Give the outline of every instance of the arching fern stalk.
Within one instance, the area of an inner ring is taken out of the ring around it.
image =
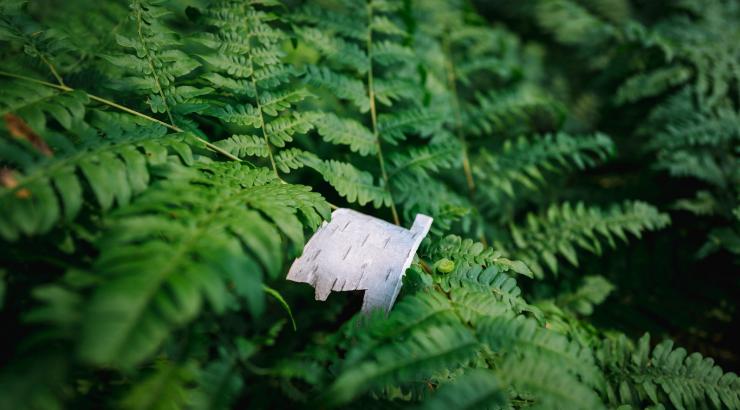
[[[288,38],[283,31],[269,23],[277,17],[273,13],[249,2],[217,2],[206,10],[200,21],[205,27],[212,27],[212,31],[197,34],[192,40],[206,48],[199,56],[208,71],[203,77],[214,90],[204,100],[210,107],[203,113],[220,120],[227,130],[235,133],[228,140],[220,141],[218,145],[241,157],[252,156],[268,158],[275,175],[280,168],[284,172],[290,172],[289,158],[294,153],[289,150],[283,150],[296,134],[303,134],[312,128],[309,116],[295,109],[295,104],[310,96],[308,92],[293,81],[298,71],[283,61],[284,53],[280,44]]]
[[[362,155],[375,153],[384,194],[369,187],[358,195],[360,204],[372,200],[376,206],[381,203],[390,207],[393,219],[397,225],[400,221],[391,178],[393,170],[389,169],[384,152],[391,148],[404,149],[398,145],[410,135],[430,136],[439,124],[439,114],[422,106],[420,98],[423,91],[418,74],[415,70],[413,53],[403,40],[409,35],[398,17],[402,4],[380,0],[366,1],[359,0],[334,4],[323,8],[313,4],[304,7],[293,15],[294,29],[299,38],[322,55],[326,61],[322,67],[307,66],[305,80],[312,85],[335,94],[338,99],[351,101],[355,109],[346,109],[342,118],[332,114],[319,114],[317,129],[327,142],[349,145],[352,150]],[[347,168],[347,178],[372,182]],[[336,186],[342,183],[336,176],[327,179]],[[356,121],[362,113],[369,128]],[[380,107],[393,107],[393,111],[382,112]],[[334,168],[339,176],[343,170]]]
[[[181,50],[182,42],[170,30],[164,22],[169,12],[163,5],[162,1],[143,1],[130,2],[130,26],[125,33],[116,37],[118,44],[127,51],[119,54],[108,55],[104,57],[111,65],[109,75],[116,80],[111,84],[116,88],[146,96],[148,105],[154,113],[165,113],[170,125],[176,125],[176,118],[191,111],[186,103],[194,97],[209,91],[182,84],[182,79],[198,67],[198,62]]]

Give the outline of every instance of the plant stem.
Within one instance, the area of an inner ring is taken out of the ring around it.
[[[382,151],[381,143],[377,125],[377,115],[373,79],[372,37],[372,27],[373,11],[371,6],[368,2],[367,7],[368,17],[367,40],[368,71],[367,81],[368,85],[368,95],[370,103],[370,110],[373,133],[377,149],[377,154],[384,185],[391,201],[390,206],[395,225],[400,225],[400,220],[395,205],[389,182],[389,178],[385,168],[385,163]]]
[[[89,93],[84,91],[80,90],[86,94],[90,99],[139,117],[156,123],[176,132],[184,132],[184,130],[176,126],[167,123],[109,100]],[[65,85],[60,85],[32,78],[3,71],[0,71],[0,75],[35,83],[66,92],[72,92],[78,90]],[[241,159],[213,144],[197,136],[193,137],[208,148],[232,160],[241,162]]]
[[[250,55],[249,62],[250,66],[250,70],[252,74],[250,77],[251,83],[254,89],[256,103],[258,112],[259,112],[260,126],[262,133],[263,138],[266,146],[269,158],[272,168],[277,178],[281,179],[276,165],[267,133],[266,129],[266,125],[260,101],[259,93],[254,75],[254,65],[252,59]]]
[[[154,65],[152,60],[151,53],[145,42],[142,30],[143,24],[142,10],[142,5],[137,3],[136,11],[137,29],[139,40],[144,50],[149,68],[154,78],[157,89],[169,119],[170,123],[174,125],[174,121],[172,116],[162,87]]]
[[[463,126],[459,97],[457,89],[457,80],[455,72],[455,68],[450,47],[448,36],[444,35],[442,43],[443,43],[444,56],[448,86],[452,95],[452,99],[453,111],[455,119],[455,133],[462,145],[462,153],[461,151],[463,169],[468,189],[468,193],[471,203],[474,203],[475,184],[469,157],[468,146],[465,136],[462,130]],[[486,236],[482,233],[478,236],[481,243],[487,246]]]
[[[458,94],[457,90],[455,68],[453,63],[448,39],[445,35],[443,44],[445,55],[445,61],[448,85],[452,94],[453,109],[455,120],[455,131],[458,138],[462,144],[462,158],[463,168],[468,188],[469,194],[472,196],[475,191],[475,185],[469,159],[468,149],[466,139],[462,131],[462,120]]]
[[[53,65],[44,57],[42,53],[39,52],[39,56],[42,61],[47,65],[52,74],[55,78],[59,84],[61,86],[65,86],[64,82],[62,78],[58,73]]]

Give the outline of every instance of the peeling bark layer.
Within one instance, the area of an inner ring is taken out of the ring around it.
[[[402,276],[411,263],[417,249],[429,230],[433,221],[431,217],[418,214],[411,229],[406,229],[376,218],[349,209],[341,208],[333,211],[331,222],[325,222],[310,239],[304,249],[302,256],[295,260],[290,269],[287,277],[290,281],[309,283],[314,287],[316,300],[324,301],[332,291],[365,290],[362,310],[365,314],[375,309],[390,310],[400,290]]]

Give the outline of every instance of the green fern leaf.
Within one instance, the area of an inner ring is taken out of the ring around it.
[[[307,161],[307,165],[319,172],[330,185],[335,188],[338,193],[351,203],[357,202],[358,204],[363,205],[371,202],[377,208],[390,205],[391,199],[387,191],[382,187],[375,184],[371,174],[359,170],[350,164],[332,160],[326,161],[321,161],[317,159]]]
[[[60,220],[72,221],[82,208],[86,187],[91,191],[99,207],[104,211],[110,209],[115,203],[119,206],[128,204],[133,196],[145,190],[150,181],[149,166],[166,162],[168,152],[177,153],[183,162],[192,163],[192,154],[188,144],[196,143],[189,134],[166,134],[165,127],[135,120],[128,116],[108,114],[96,112],[90,126],[81,124],[74,134],[83,141],[75,146],[61,136],[50,142],[54,156],[19,161],[17,156],[6,159],[19,165],[15,186],[0,188],[0,207],[9,218],[4,218],[0,224],[0,235],[9,240],[16,240],[22,235],[35,235],[47,232]],[[16,154],[18,150],[11,150],[13,142],[0,140],[0,153]],[[100,132],[108,138],[102,140],[96,132]]]
[[[556,410],[565,408],[572,409],[601,409],[605,408],[598,396],[589,386],[580,382],[565,369],[537,358],[519,358],[512,355],[510,359],[504,361],[498,371],[503,382],[511,384],[527,401],[534,401],[533,405],[537,408]]]
[[[574,206],[569,203],[551,206],[541,219],[529,213],[525,226],[510,225],[510,230],[512,241],[518,251],[514,252],[533,269],[538,277],[543,276],[543,269],[540,263],[542,260],[552,272],[557,273],[558,263],[555,255],[560,254],[573,265],[578,265],[576,246],[592,253],[600,254],[602,250],[601,242],[605,241],[612,247],[616,246],[615,239],[628,240],[627,233],[640,237],[643,231],[660,229],[671,221],[668,216],[659,212],[653,207],[642,202],[626,202],[621,206],[614,206],[605,212],[597,208],[588,208],[581,202]]]
[[[337,144],[348,145],[351,151],[356,152],[363,156],[376,154],[377,148],[374,135],[360,123],[351,119],[339,117],[332,113],[315,113],[312,117],[312,122],[315,126],[319,134],[323,137],[326,142]]]
[[[194,364],[180,365],[164,360],[158,360],[155,365],[153,373],[134,386],[122,400],[121,407],[125,409],[139,409],[162,410],[184,406],[189,400],[189,393],[187,384],[191,382],[195,374]]]
[[[229,409],[232,405],[236,395],[243,389],[244,385],[243,380],[239,377],[236,358],[227,354],[223,354],[221,358],[205,366],[198,374],[198,388],[192,393],[192,405],[194,409],[212,410]]]
[[[396,145],[400,141],[406,140],[406,134],[417,134],[423,137],[429,137],[433,133],[438,130],[441,125],[441,119],[439,113],[431,110],[415,109],[397,112],[390,114],[383,114],[378,117],[378,131],[384,141],[392,145]]]
[[[336,404],[342,404],[372,389],[392,383],[401,383],[422,380],[435,372],[454,366],[471,357],[479,345],[470,332],[463,328],[447,326],[435,326],[415,332],[406,340],[379,347],[374,351],[369,359],[356,363],[347,363],[346,367],[326,393],[326,398]]]
[[[635,405],[669,403],[678,408],[737,408],[740,404],[740,379],[733,373],[725,373],[709,358],[705,358],[697,353],[688,354],[683,348],[674,349],[672,341],[665,341],[654,347],[651,352],[649,335],[645,334],[635,347],[623,337],[605,340],[597,353],[600,364],[605,370],[607,383],[604,394],[610,403]]]
[[[428,410],[471,409],[482,409],[503,408],[507,403],[507,394],[498,379],[491,371],[484,369],[470,369],[454,380],[445,384],[433,395],[422,403],[419,409]]]
[[[167,336],[170,329],[188,322],[198,315],[205,299],[215,312],[223,312],[226,306],[236,303],[225,285],[230,282],[236,296],[244,299],[253,315],[259,315],[263,311],[264,299],[261,283],[264,270],[274,277],[280,269],[282,249],[279,230],[299,246],[303,244],[302,225],[295,214],[300,211],[309,226],[316,227],[323,217],[328,217],[328,207],[321,197],[298,186],[279,184],[264,169],[252,170],[233,163],[202,166],[198,172],[182,172],[182,176],[160,182],[156,190],[151,190],[115,218],[102,244],[104,250],[92,268],[104,275],[104,281],[96,290],[88,306],[80,352],[90,362],[131,366],[150,356]],[[254,251],[255,258],[245,251],[245,247]]]
[[[268,147],[263,138],[255,135],[233,135],[230,138],[216,142],[215,145],[231,154],[238,156],[240,158],[251,156],[262,157],[268,157],[269,151]]]
[[[369,111],[370,105],[368,94],[362,81],[353,78],[331,70],[327,67],[309,66],[304,77],[305,81],[312,86],[328,90],[339,98],[351,101],[361,113],[365,113]]]
[[[477,330],[485,342],[496,352],[512,352],[544,362],[551,366],[563,369],[581,378],[584,384],[594,387],[600,387],[604,383],[602,375],[597,367],[591,350],[567,339],[565,336],[555,332],[540,328],[536,322],[528,319],[520,318],[513,320],[507,320],[502,317],[483,319]]]
[[[14,81],[0,81],[0,86],[3,90],[0,100],[0,117],[11,112],[23,118],[33,130],[40,134],[46,133],[48,119],[53,119],[65,129],[69,129],[83,120],[86,111],[85,107],[90,101],[85,93],[77,91],[71,92],[61,92],[52,88],[29,82],[12,80]]]

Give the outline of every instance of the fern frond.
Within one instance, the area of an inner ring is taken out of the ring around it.
[[[604,384],[603,377],[595,364],[594,357],[590,349],[569,340],[561,334],[539,327],[535,321],[523,318],[509,319],[500,317],[482,319],[477,331],[494,352],[514,352],[519,355],[538,361],[547,362],[548,366],[564,369],[581,379],[584,384],[594,387],[599,387]]]
[[[519,261],[513,261],[503,257],[500,252],[496,251],[492,248],[470,239],[463,239],[458,236],[452,235],[448,235],[433,245],[429,253],[436,259],[446,258],[455,262],[455,272],[464,271],[464,269],[476,266],[495,266],[504,271],[510,270],[519,274],[532,277],[532,273],[526,265]],[[475,271],[468,271],[469,274],[477,275]],[[495,273],[492,271],[486,274],[490,274]]]
[[[394,41],[385,40],[374,43],[372,52],[373,62],[377,62],[380,66],[387,66],[398,63],[402,63],[411,59],[414,57],[413,51],[409,48]],[[399,28],[397,34],[404,32]],[[375,31],[376,26],[372,25],[372,29]],[[377,15],[374,19],[378,19]]]
[[[315,87],[326,89],[341,99],[351,101],[361,113],[365,113],[369,111],[370,105],[368,94],[362,81],[356,79],[322,66],[308,66],[304,79],[307,83]]]
[[[119,206],[128,204],[133,196],[142,192],[149,185],[150,177],[149,166],[165,163],[169,153],[177,154],[184,163],[192,163],[190,144],[197,144],[188,133],[168,134],[163,126],[133,119],[129,116],[96,111],[90,125],[80,124],[74,135],[80,141],[74,144],[61,134],[49,139],[53,157],[42,157],[22,149],[10,141],[0,140],[0,159],[17,165],[18,171],[13,186],[0,188],[0,207],[7,216],[0,223],[0,233],[6,240],[15,240],[22,236],[38,235],[47,232],[60,220],[71,221],[78,215],[86,196],[85,191],[91,191],[100,209],[108,211],[115,203]]]
[[[559,127],[564,118],[563,109],[539,90],[528,87],[517,87],[501,91],[491,91],[484,93],[477,93],[475,102],[463,104],[461,108],[463,118],[462,129],[466,134],[481,136],[496,132],[506,135],[516,136],[523,133],[540,130],[543,126],[555,128]]]
[[[593,314],[594,306],[602,303],[612,292],[616,286],[602,276],[598,275],[584,277],[582,282],[578,288],[571,292],[558,295],[556,303],[566,309],[569,309],[581,315],[588,315]]]
[[[225,105],[221,107],[211,107],[205,114],[215,117],[227,124],[231,124],[246,127],[253,127],[257,128],[261,127],[261,117],[257,107],[247,103],[248,104],[243,104]]]
[[[381,114],[378,118],[378,130],[384,141],[392,145],[396,145],[400,141],[406,140],[406,134],[415,134],[424,137],[428,137],[438,130],[441,125],[441,118],[439,113],[435,111],[427,109],[412,109],[410,110],[395,112],[392,114]]]
[[[389,176],[393,181],[393,177],[400,174],[413,175],[421,177],[429,178],[431,174],[436,173],[444,169],[448,169],[459,165],[459,159],[458,154],[460,150],[459,144],[453,143],[451,144],[438,144],[426,146],[418,148],[410,148],[404,153],[395,153],[389,156],[389,161],[391,165],[389,168]]]
[[[496,317],[502,317],[511,320],[515,315],[510,306],[492,296],[490,291],[479,291],[461,288],[451,290],[450,297],[462,322],[476,324],[485,318]]]
[[[349,362],[326,393],[326,398],[335,404],[342,404],[366,392],[392,383],[399,384],[420,381],[430,377],[437,371],[454,367],[472,356],[479,345],[470,331],[464,328],[449,326],[432,326],[411,334],[407,339],[382,346],[373,351],[370,358],[358,363]]]
[[[272,92],[266,91],[261,93],[259,99],[260,107],[265,114],[273,117],[290,108],[294,104],[301,101],[310,96],[313,95],[303,88],[297,88],[295,89],[277,92]]]
[[[725,170],[723,165],[713,152],[699,150],[687,151],[689,150],[663,151],[659,157],[661,161],[657,167],[668,171],[672,176],[681,177],[692,177],[710,184],[719,188],[727,188],[739,178],[727,178],[728,172]],[[730,169],[737,169],[736,166],[740,163],[740,159],[730,159]]]
[[[480,195],[493,204],[501,203],[503,194],[514,197],[515,185],[532,191],[546,182],[545,174],[575,168],[580,170],[591,167],[613,155],[614,145],[611,139],[603,134],[575,137],[562,132],[554,135],[550,134],[534,140],[522,137],[513,141],[507,140],[499,151],[493,154],[486,150],[481,151],[480,156],[473,161],[475,178],[487,189]]]
[[[616,205],[605,211],[595,207],[587,207],[582,203],[572,204],[553,205],[540,217],[529,213],[524,226],[510,225],[510,232],[516,255],[531,267],[539,278],[543,276],[542,261],[554,274],[559,270],[556,255],[560,255],[573,265],[578,266],[576,246],[592,253],[601,254],[603,241],[613,248],[617,245],[614,239],[628,240],[627,233],[640,237],[643,231],[660,229],[670,222],[668,215],[660,213],[656,208],[642,202],[626,202],[620,206]]]
[[[3,43],[3,48],[16,48],[23,51],[26,55],[44,66],[44,71],[54,77],[57,84],[63,85],[64,81],[60,73],[61,63],[68,63],[72,58],[66,36],[61,31],[51,29],[30,16],[27,5],[25,1],[9,0],[0,4],[0,42]],[[10,61],[3,61],[4,66]]]
[[[455,308],[448,297],[440,292],[434,291],[423,291],[400,300],[387,318],[383,317],[370,317],[367,323],[358,328],[355,323],[350,322],[346,326],[348,333],[362,342],[355,345],[351,353],[350,360],[357,362],[369,359],[370,355],[380,346],[393,343],[398,340],[431,326],[460,324]]]
[[[653,137],[649,147],[663,152],[678,149],[700,149],[704,147],[719,147],[730,146],[740,140],[740,133],[735,125],[740,121],[740,114],[735,110],[723,107],[709,112],[697,112],[691,107],[679,108],[671,105],[671,108],[678,108],[676,112],[672,112],[672,117],[667,123],[657,127],[658,131]],[[657,118],[653,117],[653,122],[658,122]]]
[[[303,168],[307,163],[312,163],[312,160],[307,160],[307,158],[312,158],[311,154],[297,148],[282,149],[275,157],[275,161],[278,168],[281,172],[288,173],[292,170]]]
[[[631,103],[641,99],[658,95],[671,88],[686,82],[691,77],[691,71],[685,67],[679,65],[677,66],[670,66],[657,69],[651,72],[638,74],[630,78],[623,83],[617,91],[616,102],[618,104]]]
[[[261,147],[246,147],[257,143],[254,138],[241,138],[242,154],[268,157],[274,172],[279,174],[275,158],[281,149],[291,142],[296,134],[304,134],[314,127],[309,117],[297,109],[297,105],[313,94],[298,84],[298,78],[304,73],[285,62],[285,52],[280,43],[289,37],[274,21],[276,17],[270,10],[276,3],[226,1],[212,4],[204,11],[203,20],[213,27],[212,31],[198,35],[195,40],[208,50],[199,55],[209,70],[205,77],[218,92],[214,95],[209,95],[208,100],[214,106],[205,113],[214,116],[228,125],[236,134],[261,135],[265,145]]]
[[[239,374],[237,366],[237,359],[232,354],[224,353],[216,360],[208,364],[198,372],[197,379],[198,383],[197,388],[192,393],[192,399],[190,404],[196,409],[230,409],[235,398],[244,387],[244,383]]]
[[[214,163],[190,172],[181,171],[163,181],[113,218],[102,244],[102,251],[92,269],[104,276],[89,303],[79,352],[90,362],[128,367],[140,362],[154,352],[172,329],[189,322],[199,314],[205,299],[217,314],[243,298],[253,315],[260,315],[265,301],[261,286],[263,271],[273,276],[278,273],[282,259],[281,231],[299,247],[303,242],[302,224],[295,214],[301,212],[309,226],[317,226],[321,219],[328,216],[328,205],[317,195],[300,186],[280,184],[263,169],[253,170],[235,163],[219,164]],[[233,294],[227,290],[227,282],[233,286]]]
[[[510,356],[510,358],[504,361],[498,371],[502,381],[514,387],[524,401],[531,402],[536,408],[549,409],[601,409],[605,408],[595,391],[570,374],[567,370],[536,358]]]
[[[553,34],[557,41],[567,45],[592,44],[599,44],[606,41],[612,36],[616,34],[616,30],[611,24],[595,15],[577,1],[569,0],[552,0],[538,3],[536,12],[539,24],[545,29]]]
[[[709,358],[704,358],[698,353],[687,354],[684,348],[674,348],[672,341],[664,341],[650,349],[650,335],[645,334],[635,346],[623,337],[605,340],[597,352],[597,358],[606,375],[607,384],[603,394],[609,403],[616,405],[621,404],[639,406],[650,404],[670,403],[677,408],[736,408],[740,406],[740,379],[732,372],[725,373]]]
[[[468,289],[483,295],[485,303],[501,302],[505,308],[501,313],[506,311],[518,314],[525,312],[531,312],[538,318],[541,314],[535,307],[531,306],[523,299],[521,290],[514,279],[497,266],[493,265],[486,268],[475,266],[455,270],[446,274],[434,276],[435,282],[439,283],[440,287],[447,292],[453,292],[453,301],[455,300],[454,291]]]
[[[295,21],[309,24],[294,25],[293,30],[308,49],[313,50],[321,56],[321,60],[314,65],[328,67],[320,69],[308,68],[307,80],[329,91],[341,100],[352,100],[360,114],[369,111],[368,128],[371,133],[384,193],[381,202],[376,194],[374,203],[390,206],[395,224],[400,223],[386,168],[382,144],[398,145],[398,141],[406,138],[406,134],[419,134],[427,138],[438,126],[431,125],[432,121],[441,122],[437,115],[428,115],[415,100],[422,88],[421,77],[410,62],[416,61],[414,51],[401,41],[407,34],[399,19],[400,9],[399,5],[377,0],[367,2],[339,2],[321,11],[309,6],[298,11],[294,17]],[[324,126],[320,133],[330,141],[354,141],[343,132],[338,134]],[[402,111],[397,110],[392,113],[378,113],[379,104],[390,106],[403,102],[412,107]],[[370,152],[369,144],[364,148],[350,142],[362,154]],[[358,197],[345,189],[344,197]],[[389,74],[391,64],[398,76]],[[353,118],[351,110],[343,118]],[[362,179],[364,184],[372,184],[372,180]],[[337,123],[333,117],[326,117],[330,122]],[[405,69],[396,70],[397,65]],[[352,119],[352,127],[357,128]],[[367,99],[360,93],[366,93]]]
[[[339,66],[351,69],[358,74],[364,74],[369,70],[370,62],[366,53],[356,44],[345,40],[340,37],[331,36],[321,30],[310,27],[297,27],[293,29],[303,40],[315,47],[323,55],[333,63]]]
[[[352,119],[339,117],[332,113],[314,113],[311,119],[319,134],[323,137],[325,141],[334,144],[348,145],[350,150],[364,156],[378,153],[375,138],[371,131],[358,122]]]
[[[396,102],[407,100],[418,101],[424,99],[423,90],[417,82],[411,79],[397,78],[392,79],[378,79],[374,81],[374,85],[375,97],[379,103],[390,107]]]
[[[263,138],[255,135],[234,135],[229,138],[215,142],[215,145],[223,149],[227,152],[241,158],[252,156],[260,157],[264,158],[268,156],[268,148]]]
[[[304,23],[309,23],[315,25],[321,25],[327,29],[338,33],[346,37],[361,41],[364,41],[366,37],[366,31],[364,26],[357,24],[356,16],[339,13],[329,8],[322,7],[316,4],[309,3],[291,15],[292,19],[297,22]]]
[[[349,163],[345,163],[333,160],[327,161],[311,161],[309,166],[319,172],[330,185],[335,188],[338,193],[352,203],[355,202],[362,205],[372,202],[374,207],[389,206],[391,203],[391,199],[386,189],[381,186],[375,185],[373,176],[366,172],[359,170]]]
[[[738,28],[735,22],[740,14],[737,5],[731,2],[719,1],[708,1],[703,8],[696,8],[686,1],[680,6],[687,14],[677,14],[655,26],[655,34],[670,47],[672,54],[667,56],[668,63],[679,62],[692,68],[693,80],[691,86],[693,95],[701,107],[712,107],[723,104],[723,100],[729,96],[735,97],[730,85],[738,80],[738,51],[734,39],[738,34]]]
[[[116,87],[147,95],[147,103],[154,113],[166,113],[170,123],[174,123],[173,113],[180,104],[206,92],[180,83],[181,78],[189,74],[202,64],[181,50],[182,44],[174,35],[163,20],[169,13],[162,1],[158,0],[146,1],[136,0],[131,3],[131,18],[133,26],[128,34],[116,36],[118,44],[129,52],[121,54],[113,54],[105,57],[110,63],[114,72],[120,72],[122,78],[115,83]]]
[[[461,376],[457,377],[452,381],[443,385],[437,392],[423,402],[419,408],[423,410],[448,410],[453,408],[462,410],[471,409],[503,408],[507,403],[507,395],[505,389],[493,372],[486,369],[469,369]]]
[[[408,168],[409,172],[394,172],[391,176],[391,182],[395,200],[403,206],[403,213],[411,221],[417,213],[421,213],[434,216],[435,221],[430,231],[435,235],[446,235],[450,230],[452,224],[471,212],[471,205],[466,198],[455,191],[447,184],[435,177],[419,175],[420,170],[414,173],[414,168]],[[401,166],[402,171],[408,169]],[[429,197],[435,200],[429,201]],[[441,172],[437,175],[445,173]]]
[[[0,117],[8,113],[13,113],[21,117],[28,123],[30,127],[38,133],[43,134],[47,131],[47,120],[52,118],[65,129],[70,129],[76,124],[83,120],[89,100],[86,94],[78,91],[70,92],[64,92],[45,86],[26,81],[12,80],[1,80],[0,87],[4,90],[0,97]]]
[[[153,409],[162,410],[170,408],[177,408],[185,405],[189,400],[189,393],[188,384],[192,382],[195,372],[195,363],[190,363],[182,365],[165,360],[158,360],[154,366],[153,372],[133,387],[121,401],[120,406],[125,409]]]
[[[308,116],[301,115],[301,113],[292,113],[294,114],[278,117],[265,124],[264,130],[270,144],[280,148],[284,147],[287,142],[292,142],[294,134],[304,134],[314,127]]]

